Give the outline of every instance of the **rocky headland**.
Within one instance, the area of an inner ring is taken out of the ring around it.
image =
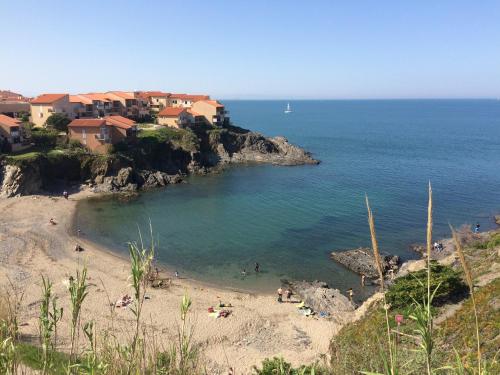
[[[283,137],[270,138],[248,130],[233,126],[223,128],[201,127],[191,129],[160,131],[143,130],[143,135],[133,144],[117,146],[110,155],[97,155],[91,154],[80,148],[75,149],[51,150],[47,152],[39,152],[28,158],[0,157],[0,197],[10,197],[57,190],[57,186],[78,186],[82,184],[96,192],[134,192],[138,190],[159,187],[181,182],[184,176],[191,174],[206,174],[230,164],[257,163],[268,163],[278,165],[292,165],[319,164],[309,153],[297,146],[290,143]]]

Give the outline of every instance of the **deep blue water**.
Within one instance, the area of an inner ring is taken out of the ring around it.
[[[277,288],[279,278],[322,279],[343,290],[359,284],[359,277],[328,260],[329,251],[370,245],[364,198],[365,193],[369,196],[375,216],[378,238],[382,250],[399,254],[405,258],[414,257],[408,250],[409,243],[425,241],[425,230],[428,180],[433,184],[435,235],[449,235],[448,223],[455,225],[479,222],[484,230],[493,226],[492,215],[500,211],[500,100],[376,100],[366,101],[292,101],[293,114],[283,114],[286,101],[225,101],[234,123],[270,136],[281,135],[312,152],[322,163],[317,166],[282,167],[270,166],[234,167],[219,175],[190,178],[187,183],[144,194],[130,204],[115,200],[81,202],[77,223],[87,236],[118,251],[125,251],[125,241],[136,239],[138,225],[145,231],[150,217],[159,244],[158,259],[190,277],[233,287],[271,290]],[[263,273],[240,277],[241,269],[253,270],[254,261],[260,262]]]

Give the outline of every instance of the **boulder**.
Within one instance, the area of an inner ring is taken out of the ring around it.
[[[317,313],[323,312],[328,314],[328,316],[338,319],[340,315],[345,318],[355,310],[355,305],[337,289],[330,288],[327,283],[319,281],[308,282],[306,281],[291,281],[283,280],[282,283],[285,288],[288,288],[304,302],[306,306],[310,307]]]
[[[498,226],[499,224],[500,226],[500,215],[496,215],[494,216],[495,222]]]
[[[357,249],[349,250],[331,253],[331,258],[354,272],[360,274],[364,274],[367,278],[376,279],[379,277],[374,258],[373,253],[370,248],[359,248]],[[387,254],[381,254],[383,270],[384,275],[390,270],[397,271],[400,263],[400,260],[399,256]]]

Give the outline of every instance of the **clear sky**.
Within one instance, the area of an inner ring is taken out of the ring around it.
[[[26,95],[34,95],[44,92],[79,92],[121,90],[161,90],[173,92],[199,92],[222,98],[278,98],[282,99],[343,98],[457,98],[500,97],[500,1],[423,0],[415,1],[304,1],[252,0],[102,1],[0,0],[1,29],[0,50],[0,89],[10,89]]]

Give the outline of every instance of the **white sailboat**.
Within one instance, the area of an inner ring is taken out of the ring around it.
[[[290,103],[288,103],[286,108],[284,112],[285,113],[291,113],[292,111],[290,105]]]

